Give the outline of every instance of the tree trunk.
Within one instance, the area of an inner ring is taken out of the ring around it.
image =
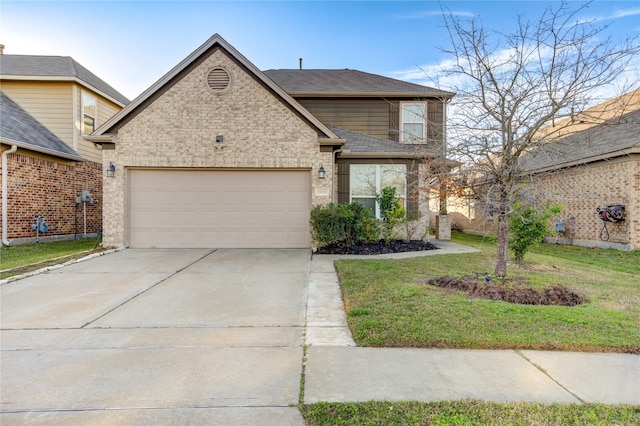
[[[497,255],[495,267],[495,275],[499,278],[505,278],[507,273],[508,249],[509,223],[509,218],[507,214],[501,213],[498,217],[497,242]]]

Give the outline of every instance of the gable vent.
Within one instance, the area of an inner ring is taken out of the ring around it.
[[[221,68],[214,68],[208,73],[207,78],[207,83],[210,88],[215,92],[221,92],[225,90],[229,87],[230,83],[230,76],[227,71]]]

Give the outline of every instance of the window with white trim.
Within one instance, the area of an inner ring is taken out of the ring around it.
[[[85,92],[82,92],[82,109],[83,115],[82,120],[82,134],[85,135],[91,134],[96,129],[97,119],[97,98]]]
[[[426,131],[427,127],[426,118],[427,107],[426,102],[414,102],[410,103],[401,103],[401,111],[400,115],[401,129],[401,141],[405,143],[423,143],[426,139]]]
[[[402,164],[352,164],[350,167],[350,202],[360,202],[375,213],[376,218],[381,219],[380,207],[376,201],[376,194],[381,193],[382,188],[390,186],[396,188],[396,197],[401,200],[403,206],[406,208],[406,165]]]

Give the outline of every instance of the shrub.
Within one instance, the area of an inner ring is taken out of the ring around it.
[[[513,211],[510,216],[510,227],[509,246],[514,254],[514,260],[519,263],[523,261],[524,256],[529,249],[539,243],[549,231],[549,219],[560,212],[563,206],[548,203],[536,209],[532,204],[522,204],[516,203]]]
[[[348,246],[368,242],[379,240],[379,229],[375,218],[372,212],[360,203],[339,204],[333,203],[314,207],[311,212],[311,228],[312,236],[320,246],[331,244],[343,243]]]
[[[391,240],[394,227],[404,221],[406,217],[406,210],[401,203],[396,197],[396,187],[383,187],[381,193],[376,196],[376,200],[379,204],[383,220],[382,229],[383,237],[387,243]]]

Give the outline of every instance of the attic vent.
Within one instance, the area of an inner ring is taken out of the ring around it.
[[[230,76],[226,70],[221,68],[214,68],[208,73],[207,78],[207,83],[210,88],[215,92],[220,92],[224,91],[229,87],[230,81]]]

